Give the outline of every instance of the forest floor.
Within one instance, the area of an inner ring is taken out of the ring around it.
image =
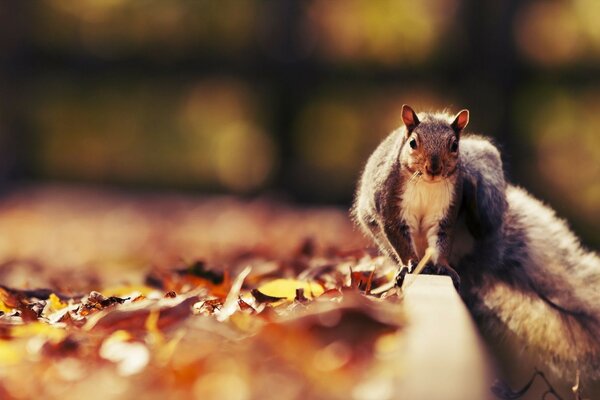
[[[246,201],[225,197],[126,194],[101,190],[51,186],[25,189],[5,196],[0,202],[0,399],[124,399],[137,397],[151,399],[221,398],[225,399],[326,398],[386,399],[393,395],[393,383],[401,369],[395,367],[404,320],[397,304],[401,300],[395,291],[382,291],[393,278],[395,267],[366,247],[366,242],[351,224],[346,210],[331,208],[298,208],[265,199]]]

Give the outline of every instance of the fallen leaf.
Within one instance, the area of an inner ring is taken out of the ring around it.
[[[222,322],[228,319],[238,308],[238,300],[241,288],[245,279],[251,271],[251,267],[248,266],[237,276],[231,287],[231,289],[222,308],[221,308],[217,314],[217,320]]]
[[[292,301],[296,298],[296,289],[303,289],[305,296],[309,299],[317,297],[324,293],[324,290],[322,286],[316,283],[290,279],[277,279],[261,285],[258,289],[264,295],[277,298],[286,299]]]
[[[153,310],[157,310],[159,314],[156,324],[158,329],[163,329],[184,321],[189,316],[192,314],[192,306],[199,301],[199,296],[192,296],[187,298],[167,299],[163,299],[158,302],[148,300],[125,304],[119,309],[109,309],[98,312],[91,316],[83,327],[85,331],[96,330],[101,330],[114,331],[120,329],[127,329],[131,331],[145,332],[147,329],[148,317]]]
[[[8,366],[19,363],[23,357],[24,353],[23,348],[19,346],[14,342],[6,340],[0,340],[0,366]]]
[[[41,350],[44,355],[54,357],[67,357],[76,356],[78,351],[80,347],[80,343],[71,336],[67,336],[61,340],[57,341],[48,341],[44,343]]]
[[[187,267],[187,268],[176,270],[177,273],[181,275],[188,274],[201,278],[205,279],[209,281],[215,285],[221,285],[224,281],[224,273],[221,271],[217,271],[207,268],[206,264],[203,260],[198,260]]]
[[[10,336],[16,338],[27,338],[35,336],[40,336],[57,342],[63,339],[66,335],[66,330],[41,322],[36,321],[20,325],[12,326],[10,330]]]
[[[61,300],[56,294],[52,293],[51,292],[48,299],[48,303],[52,312],[60,310],[68,306],[68,304],[62,301]]]
[[[118,304],[123,304],[129,298],[122,298],[114,296],[106,297],[100,293],[93,290],[84,301],[80,310],[78,314],[85,316],[97,311],[102,310],[108,307]]]
[[[147,331],[147,339],[149,343],[156,345],[162,345],[165,341],[164,337],[160,331],[158,327],[158,323],[160,316],[160,311],[155,309],[150,312],[145,323],[145,327]]]
[[[296,291],[295,301],[297,301],[301,303],[305,303],[309,301],[309,299],[305,297],[303,288],[297,288]]]
[[[257,302],[262,303],[272,303],[287,299],[286,297],[280,297],[270,296],[263,293],[260,290],[256,289],[252,289],[251,293]]]
[[[133,375],[139,373],[145,369],[150,359],[150,354],[148,348],[141,342],[130,341],[128,335],[121,333],[124,331],[117,331],[107,338],[102,344],[99,351],[99,356],[117,364],[117,370],[120,375],[125,376]]]
[[[9,307],[1,300],[0,301],[0,312],[7,314],[13,311],[13,308]]]

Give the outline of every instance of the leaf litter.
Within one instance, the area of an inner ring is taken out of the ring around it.
[[[129,279],[101,279],[108,271],[94,277],[77,276],[72,287],[66,282],[35,288],[4,284],[19,280],[5,276],[0,287],[0,399],[44,399],[125,399],[137,397],[152,399],[224,398],[229,399],[326,399],[371,398],[394,383],[403,369],[396,365],[402,346],[403,316],[399,304],[402,300],[394,290],[382,291],[394,278],[396,267],[387,260],[359,247],[349,250],[326,243],[325,236],[295,234],[280,244],[292,250],[273,252],[261,244],[242,251],[232,250],[225,256],[212,256],[186,262],[157,264],[132,283]],[[35,272],[50,274],[42,262],[35,262]],[[344,234],[337,239],[343,243],[349,236]],[[14,264],[10,264],[10,274],[16,274]],[[377,377],[377,385],[369,385]]]

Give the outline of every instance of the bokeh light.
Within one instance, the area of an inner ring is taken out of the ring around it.
[[[272,139],[266,134],[257,117],[260,101],[244,84],[236,80],[216,78],[194,83],[190,89],[180,84],[152,86],[145,82],[101,82],[90,87],[86,82],[82,88],[78,82],[64,82],[43,86],[31,111],[34,126],[45,134],[40,135],[36,167],[44,177],[55,179],[96,180],[135,184],[176,184],[189,187],[224,188],[237,192],[256,189],[264,185],[273,169],[277,154]]]
[[[212,2],[204,0],[191,2],[181,1],[172,1],[168,2],[152,1],[141,3],[123,0],[95,1],[83,1],[47,0],[32,12],[35,20],[32,28],[33,40],[60,51],[84,51],[103,58],[113,58],[134,55],[145,55],[166,61],[165,56],[171,59],[185,58],[188,52],[200,50],[232,55],[238,51],[251,45],[253,37],[251,33],[254,29],[260,4],[254,0],[233,1],[229,0],[219,2],[218,6]],[[219,40],[213,41],[216,36]]]
[[[7,3],[0,11],[0,183],[63,181],[160,190],[164,189],[245,195],[269,194],[307,203],[334,203],[348,208],[361,169],[378,142],[400,125],[399,110],[405,102],[418,110],[471,109],[470,130],[493,137],[501,148],[509,177],[555,207],[593,247],[600,244],[594,223],[599,214],[597,157],[599,145],[593,134],[600,126],[595,114],[600,91],[600,5],[594,0],[533,0],[493,3],[472,0],[376,1],[311,0],[306,2],[264,2],[257,0],[134,2],[125,0],[95,1],[44,0],[35,6],[25,2]],[[584,171],[566,173],[576,160],[585,165]],[[578,146],[566,145],[577,136]]]
[[[432,0],[418,2],[389,0],[373,2],[366,2],[357,0],[343,1],[313,0],[309,8],[309,19],[307,23],[320,39],[318,47],[320,56],[329,61],[356,62],[365,62],[386,65],[406,64],[411,65],[419,64],[426,60],[442,45],[445,35],[452,24],[456,2]]]
[[[557,203],[564,204],[564,208],[577,208],[579,213],[587,215],[594,221],[600,220],[600,158],[600,138],[597,133],[600,122],[600,90],[596,88],[587,88],[574,91],[559,86],[536,88],[523,98],[523,108],[521,114],[523,129],[534,151],[529,162],[528,180],[540,191]]]
[[[528,59],[537,64],[547,67],[553,67],[580,64],[586,62],[597,63],[600,59],[600,26],[598,22],[600,18],[600,3],[591,0],[553,1],[540,1],[536,0],[528,3],[521,9],[517,18],[515,28],[515,34],[519,48]]]

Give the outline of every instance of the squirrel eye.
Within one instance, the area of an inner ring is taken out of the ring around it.
[[[417,147],[417,143],[415,139],[414,138],[409,141],[409,144],[412,149],[416,149]]]
[[[451,152],[457,152],[458,148],[458,140],[457,142],[456,140],[452,142],[451,147]]]

